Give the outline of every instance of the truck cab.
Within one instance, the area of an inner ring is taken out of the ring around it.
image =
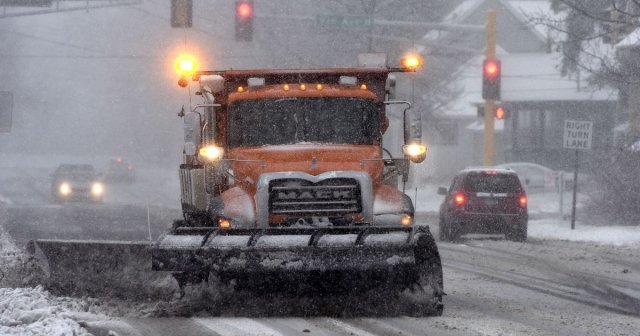
[[[199,73],[195,78],[199,81],[201,94],[205,97],[204,112],[190,116],[198,126],[188,127],[196,132],[202,129],[202,135],[187,135],[189,139],[198,138],[197,151],[185,152],[185,163],[181,170],[183,185],[182,203],[187,225],[206,226],[222,226],[226,228],[255,228],[305,226],[348,226],[353,225],[412,226],[414,211],[411,200],[396,188],[385,183],[388,174],[402,169],[401,176],[408,174],[408,159],[424,160],[425,151],[401,159],[384,158],[382,137],[388,126],[385,100],[388,93],[389,69],[350,68],[345,69],[295,70],[242,70]],[[406,136],[408,147],[424,148],[417,133]]]

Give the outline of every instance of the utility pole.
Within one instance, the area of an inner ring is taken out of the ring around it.
[[[494,123],[494,117],[495,101],[492,99],[485,99],[484,128],[484,147],[483,164],[486,166],[493,166],[494,150],[494,132],[495,128]],[[496,10],[491,10],[487,12],[487,20],[486,29],[487,35],[486,58],[488,60],[494,60],[496,55]]]

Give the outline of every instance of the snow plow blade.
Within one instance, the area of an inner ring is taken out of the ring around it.
[[[247,273],[293,271],[366,271],[381,270],[417,264],[418,241],[423,234],[413,232],[413,228],[373,227],[335,227],[306,229],[290,228],[225,230],[206,228],[179,228],[173,233],[160,238],[157,244],[152,249],[153,270],[190,273],[217,272]]]
[[[223,281],[235,279],[237,285],[252,289],[279,288],[296,290],[296,286],[281,286],[290,283],[322,290],[366,293],[370,290],[394,293],[392,297],[401,304],[398,311],[414,316],[442,315],[443,278],[441,262],[435,241],[428,227],[355,227],[246,229],[226,230],[207,228],[181,227],[159,239],[158,243],[151,249],[153,270],[172,272],[182,290],[187,284],[206,279],[212,275]]]
[[[170,274],[151,271],[151,248],[155,242],[145,241],[108,241],[86,240],[48,240],[42,239],[28,242],[27,250],[37,261],[45,276],[45,286],[53,292],[76,296],[81,295],[127,297],[149,297],[157,295],[158,287],[153,285],[160,283],[163,278],[170,278]]]

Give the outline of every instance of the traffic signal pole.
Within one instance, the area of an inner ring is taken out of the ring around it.
[[[486,99],[485,102],[484,127],[484,147],[483,164],[486,166],[493,166],[493,159],[495,151],[494,146],[494,130],[495,132],[494,119],[495,101],[492,99]],[[491,10],[487,12],[487,22],[486,29],[487,35],[486,58],[487,60],[491,60],[495,59],[496,53],[496,10]]]

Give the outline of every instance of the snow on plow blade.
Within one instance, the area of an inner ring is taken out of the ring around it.
[[[137,297],[154,296],[158,289],[153,283],[169,276],[165,273],[151,271],[151,248],[155,242],[145,241],[106,241],[84,240],[48,240],[42,239],[29,242],[27,250],[36,258],[46,277],[46,287],[51,290],[69,295],[86,295],[131,297],[132,294]]]
[[[363,271],[382,270],[415,264],[415,236],[411,228],[350,228],[278,229],[224,230],[197,228],[186,228],[175,233],[162,237],[152,249],[153,270],[192,273],[196,273],[205,271],[250,273],[255,272],[288,271],[346,271],[350,270]]]

